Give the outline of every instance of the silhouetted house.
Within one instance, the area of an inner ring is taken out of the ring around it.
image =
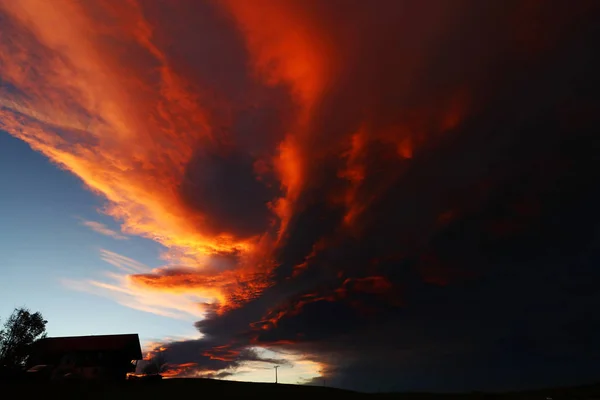
[[[137,361],[143,358],[138,334],[122,334],[120,335],[109,335],[45,338],[37,341],[33,347],[28,362],[29,368],[38,365],[51,365],[53,369],[52,377],[58,379],[68,376],[86,379],[125,379],[128,372],[135,372]]]

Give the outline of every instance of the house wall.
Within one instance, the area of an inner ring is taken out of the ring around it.
[[[128,358],[117,352],[90,351],[82,352],[70,352],[66,351],[62,353],[36,355],[34,359],[37,364],[53,365],[55,367],[53,375],[56,379],[62,378],[66,373],[72,373],[83,379],[125,379],[126,373],[135,371],[135,367]]]

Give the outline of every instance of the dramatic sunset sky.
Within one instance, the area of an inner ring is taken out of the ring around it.
[[[361,0],[0,0],[0,317],[23,304],[47,317],[49,336],[122,333],[140,333],[147,359],[161,352],[169,364],[166,376],[272,381],[274,365],[279,365],[280,382],[321,384],[359,390],[497,390],[592,382],[600,377],[600,268],[600,1]]]

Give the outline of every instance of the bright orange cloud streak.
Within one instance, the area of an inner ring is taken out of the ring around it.
[[[254,2],[227,0],[224,3],[233,16],[245,37],[248,48],[252,56],[254,71],[269,85],[283,84],[290,85],[298,110],[294,124],[279,147],[279,155],[274,162],[286,195],[273,203],[275,212],[282,220],[280,232],[284,232],[294,210],[294,204],[306,180],[307,159],[300,148],[310,130],[310,120],[312,113],[324,91],[331,71],[330,61],[333,56],[333,48],[327,44],[326,37],[303,7],[301,2],[264,0]]]
[[[217,239],[204,236],[191,223],[174,194],[183,172],[181,168],[190,157],[194,142],[208,133],[207,126],[200,124],[198,114],[163,109],[165,103],[178,103],[179,92],[168,74],[153,82],[130,80],[141,72],[119,62],[120,53],[136,42],[138,32],[128,32],[126,26],[138,26],[143,21],[126,21],[127,25],[107,28],[81,8],[68,1],[62,2],[25,1],[2,3],[2,8],[13,16],[18,23],[27,24],[36,40],[51,56],[41,61],[47,64],[36,67],[34,51],[19,55],[36,71],[23,79],[11,72],[16,66],[7,58],[2,61],[2,74],[33,97],[33,101],[4,105],[2,119],[4,128],[79,177],[92,189],[106,196],[110,202],[108,213],[124,221],[124,231],[153,237],[153,232],[160,233],[159,241],[168,246],[179,246],[207,252],[247,246],[225,235]],[[124,48],[102,53],[111,35],[132,35],[121,39]],[[192,133],[178,128],[178,124],[196,126]],[[158,90],[161,95],[151,101],[145,94]],[[66,135],[51,131],[54,127],[69,131]],[[69,138],[71,134],[79,139],[75,145]],[[28,129],[20,129],[25,121]],[[156,65],[162,70],[169,67]],[[47,93],[54,97],[47,100]]]
[[[19,2],[0,1],[0,9],[11,17],[12,29],[2,33],[0,45],[0,72],[3,80],[19,90],[2,92],[0,107],[0,127],[19,138],[63,168],[77,175],[93,191],[106,197],[108,203],[105,212],[121,221],[124,232],[154,239],[170,249],[178,258],[201,266],[213,253],[249,253],[259,245],[259,237],[239,238],[234,232],[216,231],[204,222],[211,217],[183,204],[178,192],[184,178],[185,168],[199,142],[214,143],[208,114],[200,103],[200,95],[189,89],[194,85],[173,69],[164,53],[153,43],[152,30],[135,1],[125,2],[76,3],[64,0],[52,2],[28,0]],[[206,292],[224,302],[221,284],[215,283]],[[244,276],[237,276],[233,281],[239,282]]]
[[[224,3],[235,18],[244,34],[257,72],[269,84],[285,83],[291,85],[298,104],[307,109],[315,105],[324,88],[328,73],[327,52],[331,49],[324,43],[324,38],[303,8],[301,2],[289,1],[260,0],[253,2],[228,0]]]

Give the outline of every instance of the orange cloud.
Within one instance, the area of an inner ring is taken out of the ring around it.
[[[160,373],[164,378],[183,377],[189,376],[191,371],[193,376],[198,376],[196,370],[197,364],[190,362],[191,363],[173,364],[166,364],[166,368]]]
[[[167,248],[165,269],[130,277],[127,283],[147,290],[197,293],[225,311],[255,297],[271,283],[273,249],[283,245],[292,216],[300,210],[301,192],[320,185],[320,167],[334,159],[343,160],[337,177],[347,181],[347,187],[325,194],[336,204],[344,204],[346,227],[356,225],[364,211],[403,173],[401,166],[382,177],[375,187],[365,186],[365,176],[380,174],[371,165],[372,146],[390,147],[390,156],[407,163],[428,138],[456,127],[467,112],[467,91],[462,82],[432,96],[432,104],[422,101],[391,110],[379,106],[371,88],[386,88],[378,79],[387,79],[392,92],[410,91],[410,78],[424,61],[420,52],[410,51],[395,57],[403,58],[398,71],[389,71],[371,56],[367,40],[344,21],[331,23],[331,6],[324,4],[308,7],[304,1],[225,1],[212,6],[230,40],[240,40],[249,70],[236,70],[224,78],[242,80],[248,88],[232,95],[224,87],[212,86],[218,67],[231,67],[229,60],[196,74],[173,48],[178,40],[172,23],[160,20],[152,6],[138,1],[85,2],[28,0],[0,2],[0,9],[8,18],[0,42],[0,69],[4,85],[0,99],[0,128],[25,141],[59,166],[78,176],[88,188],[106,199],[105,213],[120,221],[122,233],[153,239]],[[264,133],[264,127],[247,128],[242,116],[258,108],[278,107],[289,101],[275,119],[286,120],[272,132]],[[424,33],[414,47],[421,50],[437,36],[437,13],[424,24]],[[366,51],[364,71],[356,70],[356,50]],[[182,19],[193,2],[178,4],[173,10]],[[94,222],[86,225],[102,233],[121,238]],[[202,37],[226,33],[184,31]],[[232,260],[223,268],[222,255],[229,255]],[[353,74],[366,79],[343,81]],[[282,87],[288,96],[274,96]],[[417,7],[416,16],[426,12]]]
[[[231,349],[228,345],[219,346],[215,347],[209,351],[205,352],[203,355],[208,357],[213,360],[228,361],[230,362],[236,360],[240,353],[238,350]]]
[[[253,274],[256,276],[248,276],[239,270],[222,273],[201,272],[190,270],[172,270],[167,268],[148,274],[135,274],[128,277],[129,281],[134,286],[143,290],[158,291],[173,294],[194,294],[208,300],[211,307],[218,306],[217,312],[222,312],[240,305],[249,300],[257,297],[268,285],[262,274]]]
[[[284,233],[295,208],[294,204],[307,180],[307,157],[305,146],[308,137],[311,133],[311,118],[326,88],[333,67],[334,49],[327,40],[326,30],[321,27],[301,1],[285,1],[261,0],[254,2],[227,0],[224,4],[235,20],[239,28],[243,33],[251,58],[253,70],[268,85],[284,84],[290,87],[297,109],[294,121],[279,146],[277,155],[274,162],[285,195],[273,202],[273,209],[281,219],[280,233]]]

